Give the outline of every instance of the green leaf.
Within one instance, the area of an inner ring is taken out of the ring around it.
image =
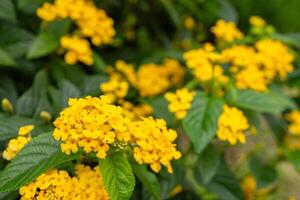
[[[27,58],[30,59],[38,58],[49,54],[53,52],[58,48],[59,44],[59,39],[57,38],[52,34],[48,32],[41,32],[35,39],[32,44],[27,54]]]
[[[58,165],[71,160],[78,158],[81,154],[75,154],[67,155],[61,152],[60,143],[53,138],[51,132],[49,132],[38,136],[32,139],[17,155],[6,167],[0,174],[0,191],[2,192],[13,191],[19,189],[20,187],[29,183],[36,179],[39,176],[46,171]]]
[[[133,192],[135,185],[135,179],[133,174],[132,169],[128,161],[125,153],[121,152],[116,152],[111,155],[110,155],[105,159],[100,161],[99,165],[102,176],[103,182],[111,200],[129,200]]]
[[[158,96],[148,100],[145,100],[145,103],[150,104],[153,109],[153,115],[157,118],[162,118],[166,121],[169,126],[173,126],[175,123],[176,118],[175,120],[174,114],[171,113],[168,109],[168,103],[164,96]]]
[[[238,15],[236,10],[233,6],[229,0],[218,0],[220,5],[220,9],[218,14],[220,18],[224,19],[224,20],[236,22],[238,21]]]
[[[34,124],[34,120],[32,119],[16,116],[11,116],[5,113],[0,113],[0,141],[6,140],[17,135],[19,127],[24,126],[22,125]]]
[[[0,100],[2,100],[4,98],[10,99],[8,100],[14,105],[17,99],[17,90],[15,86],[15,84],[13,80],[7,76],[3,74],[1,75],[0,76]]]
[[[43,3],[48,1],[49,3],[49,0],[18,0],[17,3],[17,5],[18,9],[26,13],[33,14],[35,14],[36,9],[40,7]]]
[[[13,200],[17,199],[17,198],[19,195],[19,191],[14,191],[10,192],[0,192],[0,200]]]
[[[1,38],[0,42],[0,46],[10,55],[14,58],[21,58],[24,54],[28,52],[28,48],[29,48],[34,38],[32,34],[26,30],[21,28],[15,24],[3,21],[0,21],[0,38]]]
[[[69,98],[76,98],[80,96],[81,94],[80,90],[73,84],[69,81],[63,81],[60,88],[61,88],[61,104],[63,108],[67,107]]]
[[[255,111],[276,114],[280,114],[286,109],[291,109],[296,108],[295,103],[287,97],[281,92],[271,91],[265,93],[261,93],[250,90],[237,90],[236,92],[236,96],[232,98],[232,95],[228,95],[227,98],[230,103],[238,107]]]
[[[242,200],[244,199],[243,194],[241,190],[239,182],[235,176],[228,168],[223,162],[222,164],[220,164],[216,174],[215,176],[210,183],[206,185],[209,190],[215,193],[219,196],[220,200]]]
[[[40,70],[36,75],[33,84],[33,86],[26,91],[18,100],[17,105],[17,113],[26,116],[33,116],[38,117],[40,113],[42,110],[47,111],[51,113],[52,109],[47,95],[47,91],[48,81],[47,74],[45,70]]]
[[[214,137],[216,133],[217,127],[217,121],[223,109],[223,100],[211,98],[207,96],[202,92],[198,92],[194,98],[192,106],[183,121],[183,126],[189,137],[194,146],[195,152],[199,153],[207,146]]]
[[[155,200],[159,200],[161,199],[160,194],[160,186],[157,177],[144,166],[136,163],[132,163],[132,165],[133,171],[137,178],[141,181],[143,185],[152,196]]]
[[[0,47],[0,65],[5,66],[16,66],[16,63],[13,57],[10,56],[9,53],[8,53],[3,49]]]
[[[0,7],[0,18],[10,20],[14,22],[16,21],[16,14],[14,8],[13,2],[10,0],[1,0]]]
[[[171,1],[165,0],[160,0],[162,4],[166,10],[170,17],[170,18],[175,26],[178,28],[180,28],[181,24],[181,20],[179,15],[176,10],[174,6],[175,5],[170,2]]]
[[[213,145],[209,145],[201,154],[198,160],[196,170],[199,170],[200,173],[204,183],[208,183],[213,178],[216,173],[219,166],[220,161],[220,157],[219,155],[214,148],[214,146]]]
[[[100,72],[106,72],[108,66],[105,62],[104,60],[97,52],[93,51],[93,56],[94,64],[93,64],[95,71]]]
[[[86,96],[86,95],[90,95],[95,96],[100,94],[100,92],[99,85],[104,82],[106,82],[108,78],[106,76],[100,75],[89,75],[91,76],[86,76],[83,81],[80,88],[82,92],[82,94]]]

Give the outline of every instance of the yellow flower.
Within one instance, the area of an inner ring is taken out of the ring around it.
[[[161,169],[161,164],[168,168],[167,169],[169,173],[172,173],[173,171],[170,161],[179,159],[181,157],[181,153],[176,150],[176,144],[173,143],[177,136],[177,132],[171,129],[167,129],[166,122],[162,119],[154,119],[151,117],[144,118],[140,121],[137,121],[130,124],[130,132],[134,133],[132,137],[132,141],[135,145],[133,150],[135,159],[138,163],[143,164],[150,164],[151,169],[155,172],[159,172]]]
[[[104,83],[100,84],[100,89],[104,94],[110,98],[112,102],[113,102],[118,99],[123,99],[127,94],[129,89],[129,85],[127,81],[118,73],[115,72],[110,75],[109,81]]]
[[[246,117],[244,116],[243,112],[238,109],[234,107],[229,107],[228,105],[224,105],[223,112],[219,118],[218,121],[218,126],[217,135],[219,139],[223,141],[227,141],[231,144],[233,145],[237,143],[238,141],[245,144],[246,138],[244,134],[244,131],[248,129],[249,127],[248,121]]]
[[[275,77],[277,73],[281,79],[285,79],[288,73],[292,72],[294,69],[292,63],[294,60],[294,55],[290,52],[289,51],[288,46],[279,41],[274,40],[270,39],[264,39],[257,42],[256,42],[255,46],[258,52],[258,58],[257,58],[263,67],[269,79],[273,80]]]
[[[122,107],[124,111],[124,115],[129,118],[133,120],[138,120],[143,117],[149,116],[153,111],[152,107],[150,105],[146,104],[135,105],[128,101],[122,100],[118,102]]]
[[[13,112],[13,107],[11,103],[7,98],[3,98],[1,104],[2,102],[2,108],[4,112],[8,112],[9,113]]]
[[[66,63],[71,65],[75,64],[79,61],[87,65],[92,65],[93,63],[92,51],[89,42],[85,39],[75,35],[73,36],[63,36],[60,40],[60,44],[63,50],[66,51],[65,58]]]
[[[216,25],[211,28],[211,31],[215,36],[218,40],[227,42],[231,42],[237,39],[240,39],[244,37],[243,33],[237,28],[235,23],[233,22],[226,22],[225,20],[221,19],[216,22]]]
[[[138,89],[141,96],[144,97],[157,95],[165,91],[169,88],[179,83],[183,79],[184,75],[184,70],[183,68],[177,60],[171,59],[165,59],[162,65],[158,65],[153,63],[145,64],[141,66],[140,67],[136,73],[136,82],[135,87]]]
[[[82,165],[83,164],[76,164],[75,169],[76,177],[71,177],[66,170],[61,170],[53,169],[41,175],[35,180],[27,185],[24,186],[19,189],[19,192],[21,196],[21,200],[42,199],[48,200],[51,199],[74,200],[72,199],[81,200],[108,200],[109,197],[104,187],[102,180],[101,174],[98,166],[91,170],[91,167]]]
[[[290,124],[288,128],[290,133],[293,135],[300,136],[300,111],[294,111],[290,112],[290,113],[286,115],[286,119],[290,122]]]
[[[190,92],[187,88],[183,88],[183,89],[178,90],[174,93],[170,93],[170,92],[165,94],[165,97],[169,103],[168,107],[169,111],[175,113],[176,117],[179,119],[183,119],[186,115],[192,104],[192,103],[195,93],[194,91]]]
[[[4,150],[2,155],[5,160],[12,160],[16,155],[31,139],[31,137],[30,133],[34,128],[34,126],[32,125],[27,125],[19,128],[18,137],[10,140],[8,143],[6,150]]]
[[[254,200],[255,198],[255,194],[257,187],[256,181],[254,177],[250,175],[246,176],[243,180],[241,184],[242,189],[245,195],[246,200]]]
[[[266,21],[260,17],[258,16],[251,16],[249,19],[250,24],[255,27],[259,27],[261,28],[266,26]]]
[[[195,28],[196,24],[196,23],[193,17],[191,16],[186,16],[185,18],[184,16],[183,23],[185,28],[191,30],[193,30]]]
[[[66,154],[75,153],[78,151],[78,147],[82,147],[87,153],[92,152],[96,152],[98,157],[102,159],[106,157],[106,153],[109,149],[109,145],[117,141],[128,142],[130,139],[130,135],[128,131],[127,126],[130,121],[126,116],[125,118],[122,108],[110,104],[110,100],[106,96],[102,96],[99,98],[89,96],[81,99],[70,99],[68,108],[61,112],[59,118],[56,119],[54,123],[55,129],[53,135],[56,140],[62,140],[61,148]]]
[[[216,52],[214,48],[211,44],[207,43],[201,48],[185,52],[183,56],[186,62],[187,66],[191,69],[192,69],[194,76],[200,81],[205,82],[214,79],[223,84],[227,83],[229,79],[223,73],[223,68],[218,64],[220,61],[220,54]]]
[[[68,18],[72,19],[76,23],[80,30],[80,34],[85,37],[89,37],[94,45],[108,44],[112,42],[112,39],[116,33],[113,27],[113,20],[107,16],[104,10],[98,9],[92,1],[88,0],[55,0],[53,4],[45,3],[44,2],[43,6],[37,9],[37,15],[42,19],[49,22],[58,19],[63,19]]]

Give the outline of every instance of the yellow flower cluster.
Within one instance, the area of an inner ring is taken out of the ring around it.
[[[175,116],[179,119],[183,119],[186,115],[192,104],[192,103],[195,93],[194,91],[190,91],[186,88],[183,88],[178,90],[174,93],[172,93],[170,92],[165,94],[165,97],[169,103],[168,107],[169,111],[175,113]]]
[[[134,158],[140,163],[151,164],[151,168],[157,172],[160,170],[160,163],[167,167],[169,172],[172,172],[170,162],[171,160],[180,158],[180,154],[176,149],[176,144],[173,143],[177,136],[176,131],[167,129],[165,121],[161,119],[155,121],[152,117],[146,118],[130,117],[126,117],[126,112],[120,107],[110,104],[109,98],[104,95],[99,98],[93,97],[87,97],[79,99],[70,99],[68,108],[61,112],[59,118],[54,122],[55,128],[53,135],[56,140],[62,140],[61,147],[62,151],[68,154],[77,152],[79,147],[88,153],[92,152],[96,152],[96,156],[101,159],[105,158],[111,145],[116,146],[120,143],[134,147]],[[140,109],[133,112],[145,114],[145,108]]]
[[[176,144],[173,143],[177,136],[176,131],[166,128],[166,122],[162,119],[156,119],[156,120],[151,117],[147,118],[144,118],[140,121],[133,122],[130,126],[130,130],[133,134],[132,139],[135,144],[134,149],[134,157],[137,162],[141,164],[150,164],[151,169],[155,172],[159,172],[161,168],[161,164],[168,168],[167,169],[169,173],[172,173],[173,171],[170,161],[174,159],[178,160],[181,156],[180,152],[176,150]]]
[[[129,83],[118,73],[117,72],[113,72],[110,76],[109,81],[104,83],[100,84],[100,89],[104,94],[110,98],[112,102],[113,102],[118,99],[122,99],[127,95],[129,88]]]
[[[97,8],[91,0],[55,0],[53,4],[47,2],[43,4],[43,6],[37,9],[37,15],[42,19],[49,22],[58,19],[64,19],[68,18],[73,20],[77,25],[79,27],[79,31],[76,36],[66,36],[61,39],[60,43],[63,50],[67,50],[65,57],[65,61],[69,64],[74,64],[78,61],[80,61],[87,65],[93,64],[92,50],[87,39],[85,38],[91,38],[91,42],[95,45],[108,44],[112,42],[113,38],[116,33],[113,27],[113,20],[107,16],[104,10]]]
[[[287,75],[287,74],[293,71],[293,67],[292,63],[294,59],[294,55],[289,52],[288,47],[281,42],[269,39],[259,40],[255,45],[255,47],[243,45],[236,45],[226,49],[222,50],[221,55],[220,62],[226,64],[230,64],[230,71],[235,75],[236,87],[240,89],[250,89],[262,92],[267,91],[267,87],[275,78],[278,74],[283,80]]]
[[[244,37],[243,33],[237,28],[235,23],[233,22],[226,22],[225,20],[221,19],[216,22],[216,24],[211,29],[211,31],[219,41],[231,42],[237,39],[240,39]]]
[[[266,21],[260,17],[258,16],[251,16],[249,19],[249,21],[252,26],[261,28],[265,26],[266,26]]]
[[[203,82],[208,81],[212,79],[216,79],[219,83],[224,83],[228,82],[228,77],[226,77],[223,73],[223,68],[219,65],[220,59],[220,55],[210,43],[206,43],[203,47],[198,49],[192,50],[185,52],[183,56],[185,60],[188,67],[192,70],[194,75],[198,80]]]
[[[124,115],[132,120],[139,120],[140,118],[150,116],[148,115],[152,114],[153,110],[151,106],[147,104],[143,104],[137,105],[132,104],[131,102],[123,100],[118,102],[122,107],[124,111]]]
[[[219,139],[223,141],[227,141],[231,144],[235,145],[238,141],[242,143],[245,143],[246,138],[245,137],[244,131],[248,129],[249,128],[249,124],[247,119],[244,115],[243,112],[235,107],[229,107],[228,105],[224,105],[223,112],[219,118],[218,121],[218,126],[217,135]]]
[[[67,171],[61,170],[53,169],[39,176],[36,180],[29,184],[20,188],[19,192],[21,196],[21,200],[31,200],[35,199],[42,200],[58,199],[63,200],[108,200],[109,197],[103,185],[101,176],[99,170],[99,166],[92,169],[88,166],[86,166],[79,164],[75,166],[76,177],[71,177]]]
[[[259,40],[255,45],[255,46],[258,52],[259,61],[262,65],[265,70],[267,75],[269,79],[274,79],[277,73],[279,75],[281,79],[285,79],[288,73],[292,72],[294,68],[292,64],[294,60],[294,56],[289,50],[288,46],[279,41],[274,40],[270,39]]]
[[[106,154],[109,149],[109,144],[113,143],[117,140],[124,142],[128,142],[130,139],[130,135],[127,128],[129,121],[129,119],[124,116],[122,108],[110,104],[109,98],[105,96],[101,96],[100,98],[93,97],[89,97],[78,99],[69,99],[69,107],[62,111],[59,117],[54,121],[55,129],[53,135],[56,140],[62,140],[61,148],[66,154],[70,154],[71,150],[74,154],[78,151],[78,147],[82,147],[86,153],[96,152],[97,157],[102,159],[106,157]]]
[[[66,63],[71,65],[76,63],[79,61],[87,65],[92,65],[93,63],[92,51],[89,43],[87,40],[76,35],[72,36],[64,36],[60,39],[60,43],[62,50],[62,51],[66,51],[65,58]]]
[[[107,16],[104,10],[97,8],[91,0],[55,0],[53,4],[48,3],[44,3],[42,7],[37,10],[37,15],[42,19],[46,21],[52,21],[58,19],[62,19],[69,18],[75,21],[79,28],[81,34],[85,37],[89,37],[94,45],[108,44],[112,42],[112,39],[115,34],[115,31],[113,27],[113,20]]]
[[[169,88],[177,84],[183,79],[184,75],[184,70],[180,63],[177,60],[173,59],[165,59],[161,65],[156,64],[152,63],[141,65],[137,72],[136,73],[136,83],[134,84],[137,89],[138,89],[141,96],[144,97],[157,95],[165,91]]]
[[[30,133],[34,128],[34,126],[32,125],[27,125],[19,128],[18,135],[18,137],[10,140],[6,149],[3,153],[3,155],[2,155],[5,160],[12,160],[21,149],[31,140],[31,136]]]
[[[291,113],[287,114],[286,119],[287,117],[287,119],[290,123],[289,128],[288,126],[289,131],[292,135],[299,136],[300,136],[300,111],[292,111]]]

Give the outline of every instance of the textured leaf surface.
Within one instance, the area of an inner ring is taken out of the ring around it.
[[[189,137],[194,146],[195,152],[199,153],[207,146],[216,134],[217,126],[217,121],[222,111],[223,107],[223,101],[218,99],[213,99],[208,97],[203,93],[199,91],[194,98],[192,106],[183,121],[183,126]]]
[[[137,177],[142,183],[143,185],[152,196],[155,200],[159,200],[161,199],[160,194],[160,186],[158,180],[154,174],[148,170],[147,169],[145,166],[134,163],[132,166],[134,173]]]
[[[12,191],[16,190],[22,186],[31,182],[32,181],[44,172],[60,164],[77,158],[80,154],[76,154],[68,156],[60,151],[60,143],[54,140],[51,133],[49,132],[36,137],[31,140],[17,155],[6,167],[0,174],[0,192]]]
[[[117,152],[109,156],[105,159],[100,161],[99,165],[102,176],[103,182],[105,186],[106,190],[109,194],[111,200],[129,200],[133,192],[135,185],[135,179],[133,174],[132,169],[127,159],[126,154],[121,152]]]

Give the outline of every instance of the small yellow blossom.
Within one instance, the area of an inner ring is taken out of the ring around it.
[[[297,110],[293,111],[286,115],[286,119],[290,122],[290,124],[288,128],[290,133],[293,135],[300,136],[300,111],[295,111]]]
[[[129,88],[129,83],[118,73],[112,73],[110,76],[109,81],[104,83],[100,84],[100,89],[104,94],[110,98],[112,102],[113,102],[118,99],[122,99],[127,95]]]
[[[294,60],[294,56],[289,50],[288,46],[287,46],[280,41],[269,39],[264,39],[257,42],[256,42],[255,46],[258,52],[258,58],[257,58],[263,67],[269,79],[273,80],[275,77],[277,73],[281,79],[285,79],[288,73],[292,72],[294,69],[292,63]]]
[[[258,16],[251,16],[249,19],[249,21],[252,26],[262,28],[266,26],[266,21],[260,17]]]
[[[195,93],[194,91],[189,92],[187,88],[183,88],[179,90],[178,90],[174,93],[170,93],[170,92],[165,94],[165,97],[169,103],[168,107],[169,111],[175,113],[176,117],[179,119],[183,119],[186,115],[192,104],[192,103],[194,97]]]
[[[31,136],[30,133],[34,128],[34,126],[32,125],[27,125],[19,128],[18,135],[18,137],[10,140],[6,149],[7,150],[4,150],[2,155],[5,160],[12,160],[21,149],[31,140]]]
[[[88,0],[55,0],[53,4],[45,3],[44,2],[43,6],[37,9],[37,15],[42,19],[49,22],[58,19],[63,19],[68,18],[72,19],[76,23],[79,28],[81,34],[85,37],[89,37],[94,45],[108,44],[112,42],[112,39],[116,33],[113,27],[113,20],[107,16],[104,10],[98,9],[92,1]]]
[[[41,111],[40,113],[40,117],[42,120],[42,121],[46,122],[50,122],[52,117],[51,118],[51,114],[49,112],[45,111]]]
[[[140,121],[133,122],[130,126],[130,131],[133,133],[132,140],[135,144],[133,151],[135,160],[140,164],[150,164],[151,169],[155,172],[159,172],[161,169],[161,164],[168,168],[167,169],[169,173],[172,173],[173,171],[170,161],[175,159],[176,160],[181,157],[181,153],[176,150],[176,144],[173,143],[177,136],[177,132],[171,129],[167,129],[166,122],[162,119],[154,119],[151,117],[147,117],[149,118],[144,118]]]
[[[8,112],[9,113],[13,112],[13,107],[11,103],[7,98],[3,98],[1,102],[2,104],[2,108],[4,112]]]
[[[186,16],[185,18],[184,16],[183,23],[185,28],[191,30],[193,30],[195,28],[196,24],[196,23],[193,17],[191,16]]]
[[[246,176],[242,181],[241,186],[243,191],[245,195],[245,199],[248,200],[255,200],[255,194],[257,187],[256,181],[254,177],[250,175]]]
[[[91,167],[80,164],[76,164],[75,169],[76,177],[71,177],[66,170],[61,170],[53,169],[41,175],[34,181],[20,188],[19,192],[21,196],[21,200],[44,199],[47,200],[51,199],[72,200],[74,199],[79,200],[108,200],[109,198],[108,194],[105,189],[103,184],[101,175],[98,166],[91,170]]]
[[[54,123],[55,129],[53,135],[56,140],[62,140],[61,148],[66,154],[75,153],[78,151],[78,147],[82,147],[85,152],[96,152],[97,157],[101,159],[105,158],[110,145],[116,141],[128,142],[130,139],[130,135],[127,126],[130,121],[129,118],[125,117],[122,108],[111,104],[109,98],[105,96],[101,96],[100,98],[92,97],[87,97],[79,99],[69,99],[69,107],[62,111]]]
[[[142,118],[142,117],[146,117],[152,114],[153,110],[151,106],[147,104],[145,104],[135,105],[128,101],[122,100],[118,102],[122,107],[124,111],[124,115],[129,118],[133,120],[138,120]]]
[[[223,141],[227,141],[231,144],[233,145],[237,143],[238,141],[242,143],[245,143],[246,139],[244,132],[246,130],[249,128],[249,124],[247,119],[244,115],[242,111],[241,111],[235,107],[229,107],[228,105],[224,105],[223,112],[219,118],[218,121],[218,126],[217,135],[219,139]]]
[[[165,91],[169,88],[177,84],[183,79],[184,75],[184,70],[183,68],[177,60],[171,59],[165,59],[162,65],[158,65],[153,63],[145,64],[141,66],[140,67],[136,73],[136,82],[135,86],[139,91],[140,95],[144,97],[157,95]]]
[[[93,63],[92,51],[89,42],[85,39],[75,35],[73,36],[63,36],[60,40],[60,44],[63,50],[66,51],[65,58],[66,63],[71,65],[75,64],[79,61],[87,65],[92,65]]]
[[[211,44],[207,43],[201,48],[185,52],[183,56],[186,62],[187,66],[191,69],[192,69],[194,75],[198,80],[203,82],[208,81],[214,79],[223,84],[227,83],[229,79],[222,73],[224,73],[223,69],[218,63],[220,62],[220,58],[221,58],[219,53],[215,51],[214,47]]]
[[[221,19],[216,22],[216,25],[211,28],[211,31],[215,36],[218,40],[227,42],[231,42],[237,39],[240,39],[244,37],[243,33],[237,28],[235,23],[230,21],[228,22],[222,19]]]

